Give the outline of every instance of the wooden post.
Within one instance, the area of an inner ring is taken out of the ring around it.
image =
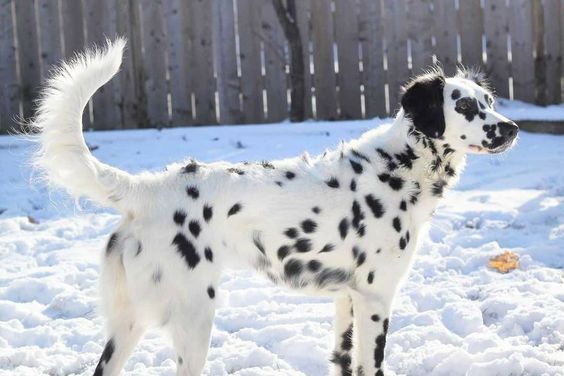
[[[63,42],[64,40],[63,48],[64,56],[66,59],[74,56],[77,52],[83,51],[85,46],[84,29],[84,18],[82,6],[82,1],[78,0],[61,0],[61,10],[63,34]]]
[[[309,119],[313,118],[312,103],[312,83],[311,66],[312,62],[311,45],[311,0],[299,0],[295,2],[297,22],[300,34],[301,44],[303,49],[304,69],[304,106],[305,118]]]
[[[219,102],[219,121],[223,124],[237,124],[243,122],[243,116],[241,110],[239,95],[241,90],[241,85],[237,70],[237,65],[235,27],[234,0],[214,0],[213,25],[213,32],[214,40],[213,45],[216,64],[217,80],[217,87]]]
[[[0,133],[5,133],[12,129],[18,129],[17,122],[20,116],[20,111],[19,94],[20,90],[17,78],[16,53],[16,43],[14,33],[15,28],[12,9],[13,2],[9,1],[1,1],[0,4]]]
[[[59,10],[59,0],[38,0],[38,24],[40,32],[40,48],[41,70],[42,77],[47,77],[50,71],[62,58],[62,49]]]
[[[407,30],[405,21],[406,17],[405,0],[384,0],[384,36],[386,40],[387,70],[387,76],[389,99],[389,107],[390,115],[394,115],[395,110],[399,108],[400,92],[401,85],[408,79],[409,75],[407,60]]]
[[[411,57],[412,67],[411,71],[413,75],[421,74],[423,70],[429,68],[432,64],[432,54],[433,50],[432,45],[432,34],[433,22],[431,10],[431,0],[407,0],[407,7],[408,35],[411,47]]]
[[[486,72],[494,87],[497,95],[505,98],[509,98],[509,76],[510,68],[508,58],[508,12],[505,0],[486,0],[484,10],[484,25],[486,37],[486,49],[487,57]]]
[[[362,117],[361,109],[359,51],[359,28],[356,3],[346,0],[335,0],[335,32],[338,55],[338,61],[339,71],[338,75],[340,118],[345,119],[358,119]]]
[[[180,0],[168,0],[163,3],[166,20],[168,43],[168,67],[170,84],[171,104],[171,126],[188,125],[193,122],[191,95],[191,83],[190,76],[192,71],[189,65],[190,56],[189,45],[190,41],[189,24],[189,15],[186,1]]]
[[[480,68],[483,66],[482,46],[483,22],[483,12],[480,4],[480,0],[464,0],[459,2],[459,25],[462,63],[466,66]]]
[[[19,48],[18,52],[19,58],[19,66],[21,82],[21,93],[23,112],[23,116],[26,120],[33,115],[34,106],[33,101],[36,99],[41,80],[39,49],[39,43],[37,31],[36,14],[36,9],[34,0],[19,0],[14,2],[16,13],[16,17],[18,40],[18,46],[25,46],[25,48]]]
[[[559,0],[543,0],[544,14],[544,44],[546,53],[545,57],[546,71],[546,104],[556,104],[561,103],[562,99],[561,92],[561,82],[564,53],[564,40],[561,40],[564,36],[562,29],[564,20],[564,3]]]
[[[386,116],[385,78],[383,63],[383,43],[382,34],[383,24],[381,4],[380,1],[366,0],[360,0],[359,24],[360,28],[360,35],[362,46],[363,72],[363,78],[365,101],[365,117],[369,118]]]
[[[311,13],[313,36],[314,80],[316,108],[316,118],[322,120],[336,120],[337,114],[336,81],[334,65],[333,20],[330,1],[322,0],[312,0],[312,8]]]
[[[512,60],[513,94],[514,98],[528,102],[533,103],[535,99],[535,83],[533,49],[533,21],[532,2],[528,0],[512,0],[510,10],[510,24]]]
[[[457,37],[457,23],[455,3],[454,0],[434,0],[434,6],[433,19],[435,42],[435,53],[440,64],[443,68],[446,74],[450,76],[455,74],[458,60]]]

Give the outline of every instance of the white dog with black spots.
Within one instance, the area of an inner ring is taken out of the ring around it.
[[[299,157],[269,162],[217,163],[204,164],[193,160],[168,167],[167,172],[132,175],[102,163],[92,156],[82,136],[81,113],[96,90],[118,73],[125,41],[119,38],[101,50],[89,51],[61,67],[48,82],[33,124],[40,149],[34,162],[50,184],[61,187],[76,197],[83,196],[122,212],[122,219],[106,246],[101,275],[102,305],[107,322],[108,340],[94,375],[117,375],[147,327],[159,326],[170,332],[177,355],[177,375],[200,375],[205,364],[214,316],[216,291],[223,268],[242,264],[256,269],[273,282],[307,293],[335,298],[335,345],[331,358],[335,375],[383,375],[385,346],[392,302],[403,277],[409,272],[422,226],[429,221],[445,190],[453,186],[462,171],[467,153],[500,153],[513,145],[517,135],[517,125],[495,111],[494,97],[479,75],[464,71],[448,79],[438,68],[407,82],[394,123],[367,132],[363,136],[313,158],[306,154]]]

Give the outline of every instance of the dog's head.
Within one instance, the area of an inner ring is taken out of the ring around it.
[[[405,114],[413,123],[416,130],[433,139],[442,139],[457,150],[474,153],[500,153],[510,148],[516,140],[518,129],[517,124],[495,111],[495,98],[487,83],[480,74],[472,71],[459,71],[455,77],[446,78],[440,68],[433,71],[415,78],[404,87],[404,92],[401,102]]]

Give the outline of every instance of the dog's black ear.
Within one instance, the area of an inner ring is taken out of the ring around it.
[[[443,91],[445,84],[445,79],[444,74],[440,71],[434,71],[434,72],[419,76],[413,80],[404,87],[404,93],[401,100],[401,104],[405,112],[405,116],[411,119],[416,129],[429,137],[436,138],[441,137],[445,130],[445,122],[443,108],[444,100]]]

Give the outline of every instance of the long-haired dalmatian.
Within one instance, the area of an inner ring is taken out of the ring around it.
[[[315,157],[307,156],[262,163],[200,163],[194,160],[168,167],[167,172],[132,175],[98,161],[89,151],[82,135],[81,114],[93,93],[119,71],[125,41],[119,38],[101,50],[87,52],[59,69],[47,85],[34,122],[40,150],[35,161],[49,183],[63,188],[75,196],[84,196],[122,213],[122,221],[107,242],[101,275],[102,306],[107,320],[108,339],[94,375],[117,375],[147,327],[157,324],[170,332],[177,355],[177,375],[200,375],[205,364],[214,314],[216,293],[222,269],[242,262],[264,274],[270,281],[307,293],[335,297],[335,341],[332,359],[335,375],[383,375],[385,346],[392,301],[401,281],[410,269],[422,225],[429,221],[446,189],[452,187],[463,168],[467,153],[500,153],[513,146],[518,130],[516,124],[495,111],[493,94],[478,75],[461,72],[449,79],[437,68],[410,81],[405,87],[400,108],[392,124],[369,131],[361,137]]]

